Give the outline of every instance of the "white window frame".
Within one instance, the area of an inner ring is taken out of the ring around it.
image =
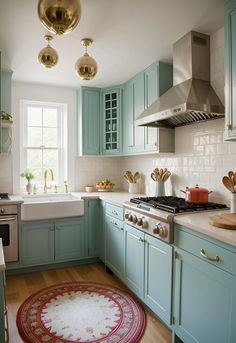
[[[59,151],[59,162],[58,179],[57,186],[61,188],[59,188],[59,192],[63,190],[63,183],[68,177],[68,156],[67,149],[68,145],[67,124],[67,105],[60,103],[25,100],[22,100],[20,105],[21,109],[20,140],[20,171],[22,172],[27,169],[27,149],[43,149],[42,147],[28,147],[27,144],[27,119],[28,107],[57,108],[59,114],[58,119],[58,139],[59,143],[57,148],[53,148],[47,147],[45,149],[52,150],[54,149]],[[25,193],[25,181],[21,177],[20,184],[21,192]],[[41,192],[43,191],[43,185],[38,185],[38,191]]]

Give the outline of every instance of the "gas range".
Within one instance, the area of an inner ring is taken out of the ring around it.
[[[10,200],[8,193],[0,193],[0,200]]]
[[[150,197],[132,198],[130,201],[123,204],[125,209],[124,218],[125,222],[165,242],[170,244],[174,242],[174,216],[186,213],[194,213],[198,212],[220,210],[227,209],[227,205],[210,202],[206,204],[191,204],[186,202],[185,199],[171,196],[165,196],[163,197]]]

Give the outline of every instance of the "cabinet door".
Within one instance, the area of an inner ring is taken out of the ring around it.
[[[102,240],[100,226],[101,224],[101,207],[100,200],[98,199],[95,199],[91,200],[86,200],[88,206],[87,207],[87,213],[86,218],[88,237],[88,255],[91,257],[98,257],[99,254],[100,240]]]
[[[226,123],[226,127],[225,138],[231,140],[236,140],[236,0],[230,0],[225,5],[225,107]]]
[[[122,279],[123,278],[124,266],[124,235],[123,222],[108,215],[106,215],[106,255],[105,262],[108,267],[120,278]]]
[[[133,151],[136,152],[143,152],[144,150],[144,127],[142,127],[135,125],[135,121],[140,114],[144,111],[145,105],[145,99],[144,78],[144,72],[141,72],[134,77],[133,81],[134,87],[133,85],[134,95],[133,93],[134,99],[134,121],[133,125],[134,137],[134,143],[133,141],[134,146]]]
[[[124,280],[130,289],[136,293],[140,298],[144,298],[144,241],[145,243],[144,236],[144,232],[140,231],[125,223],[124,227],[125,229],[125,269]]]
[[[133,81],[131,80],[124,85],[123,94],[123,151],[125,154],[132,153],[132,149],[134,148],[134,128],[133,124],[134,118],[134,112],[133,91]]]
[[[21,245],[22,247],[22,263],[25,265],[38,265],[53,262],[54,260],[54,224],[51,222],[35,223],[23,223],[21,227],[22,231],[21,239],[22,239]]]
[[[84,219],[82,218],[77,218],[73,219],[67,219],[55,222],[55,261],[62,261],[78,259],[82,258],[87,256],[88,249],[87,248],[85,232]]]
[[[177,249],[175,259],[175,277],[174,292],[175,296],[174,303],[174,313],[176,325],[175,330],[176,334],[185,342],[192,343],[200,342],[209,343],[223,343],[236,342],[236,328],[235,324],[236,316],[236,277],[184,251]]]
[[[86,155],[100,155],[100,89],[85,87],[81,87],[78,99],[79,103],[79,107],[78,130],[79,154]]]
[[[108,155],[115,155],[120,153],[120,88],[108,90],[103,91],[103,154]]]
[[[5,278],[4,273],[2,270],[0,273],[0,342],[6,342],[5,331],[5,296],[4,291],[5,293],[4,278]]]
[[[150,236],[146,235],[145,238],[145,301],[148,306],[164,321],[168,324],[172,323],[171,322],[171,304],[172,282],[172,253],[173,249],[172,246],[162,242],[159,240]]]
[[[98,256],[105,264],[105,214],[106,204],[105,202],[100,200],[99,203],[99,214],[98,218],[99,222],[98,229],[98,247],[97,245],[98,251]]]
[[[165,63],[161,62],[157,62],[148,67],[145,71],[145,108],[147,108],[155,101],[173,85],[173,69],[172,65]],[[165,142],[163,148],[162,136],[165,140],[165,135],[159,129],[151,127],[145,127],[145,150],[150,151],[169,152],[169,147],[165,147]],[[168,137],[169,133],[167,135],[167,140],[171,139],[171,137]]]
[[[131,154],[144,151],[144,128],[135,125],[135,119],[143,112],[144,108],[144,73],[138,73],[135,77],[125,84],[123,94],[124,103],[123,114],[123,149],[124,153]]]

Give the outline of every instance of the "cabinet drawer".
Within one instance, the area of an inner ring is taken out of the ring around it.
[[[108,203],[106,205],[106,213],[110,215],[123,221],[123,207],[121,207]]]
[[[109,224],[114,226],[122,230],[123,230],[124,225],[123,221],[120,220],[110,216],[111,215],[106,215],[106,220]]]
[[[226,271],[232,273],[230,274],[236,275],[236,254],[220,246],[220,241],[218,245],[211,242],[206,239],[201,238],[178,227],[175,231],[175,245],[184,250],[189,252],[194,255]],[[211,260],[217,258],[218,255],[219,260]]]

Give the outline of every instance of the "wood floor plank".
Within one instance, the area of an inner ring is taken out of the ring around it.
[[[7,279],[6,295],[7,299],[9,323],[10,338],[9,343],[23,343],[18,333],[16,325],[16,314],[20,305],[28,296],[41,289],[52,285],[64,282],[85,281],[98,282],[118,287],[127,291],[127,287],[115,276],[106,272],[104,265],[100,263],[95,264],[91,264],[51,270],[47,270],[38,272],[23,274],[15,276],[8,276]],[[145,331],[140,343],[171,343],[171,331],[144,305],[146,316],[146,326]]]

